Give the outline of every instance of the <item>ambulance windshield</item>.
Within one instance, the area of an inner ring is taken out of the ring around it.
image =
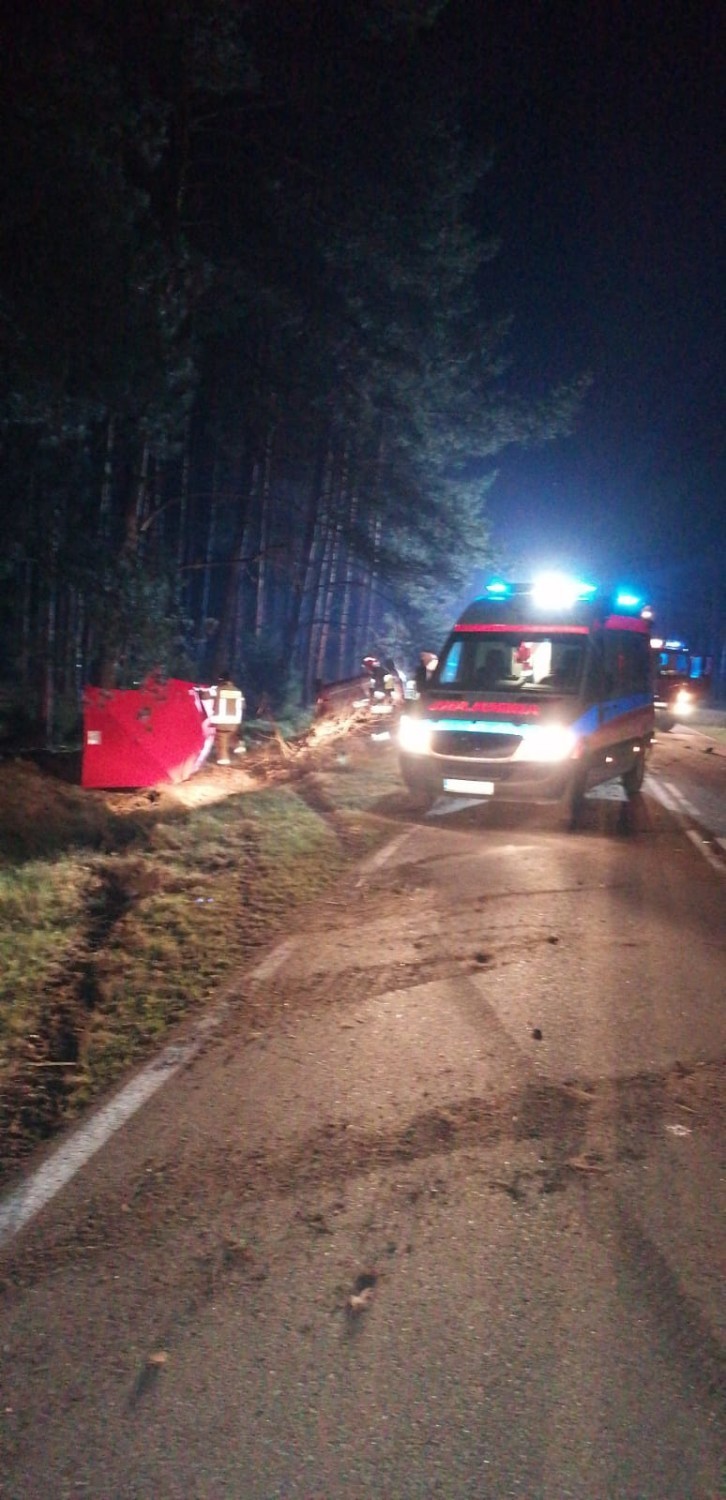
[[[546,696],[578,693],[584,662],[586,632],[574,634],[570,631],[531,634],[526,627],[521,633],[515,629],[478,631],[474,629],[454,634],[441,657],[436,675],[437,684],[489,696],[522,692]]]

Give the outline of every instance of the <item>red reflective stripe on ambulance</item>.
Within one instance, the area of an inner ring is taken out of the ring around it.
[[[542,710],[540,705],[506,702],[454,700],[436,700],[425,705],[428,712],[465,712],[470,714],[476,712],[491,714],[496,712],[510,716],[538,716]]]
[[[617,615],[611,615],[605,618],[604,625],[606,629],[615,629],[634,632],[650,636],[650,621],[642,618]]]
[[[526,623],[518,622],[484,623],[457,623],[454,628],[455,632],[515,633],[519,635],[548,634],[567,634],[588,635],[591,631],[589,626],[557,623],[552,624],[534,623]],[[631,629],[635,622],[631,622]]]

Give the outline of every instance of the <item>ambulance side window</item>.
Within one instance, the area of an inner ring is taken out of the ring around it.
[[[624,688],[631,693],[650,693],[652,667],[650,646],[646,637],[636,633],[624,633],[623,640],[624,672]]]
[[[609,697],[623,696],[650,691],[650,678],[651,668],[649,643],[646,637],[635,632],[614,630],[605,632],[604,667],[604,696]]]
[[[439,681],[441,685],[454,683],[458,678],[463,646],[463,642],[459,640],[454,642],[439,673]]]

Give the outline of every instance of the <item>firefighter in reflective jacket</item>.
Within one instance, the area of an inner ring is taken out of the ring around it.
[[[236,739],[243,715],[245,704],[244,696],[228,678],[224,678],[215,689],[211,720],[215,727],[216,763],[222,766],[231,766],[232,742]]]

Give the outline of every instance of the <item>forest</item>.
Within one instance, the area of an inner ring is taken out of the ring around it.
[[[445,0],[69,0],[68,4],[19,7],[0,24],[0,117],[6,160],[0,247],[0,502],[4,519],[0,570],[1,717],[55,745],[74,736],[85,685],[132,686],[153,671],[209,683],[228,675],[254,700],[306,704],[316,683],[355,673],[368,650],[406,660],[441,637],[452,604],[474,573],[496,562],[487,522],[487,490],[505,446],[544,442],[570,430],[585,386],[581,378],[535,395],[507,358],[509,314],[491,294],[486,273],[500,246],[486,206],[492,149],[466,133],[466,111],[435,40]]]

